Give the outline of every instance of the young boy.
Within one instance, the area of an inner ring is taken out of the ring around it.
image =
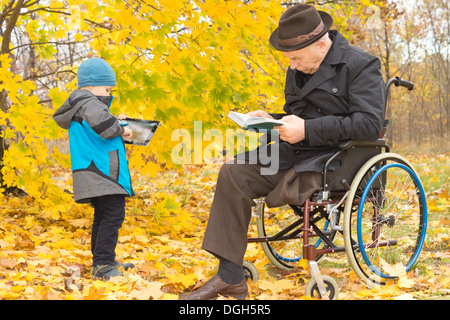
[[[131,137],[131,131],[125,127],[120,126],[118,119],[127,118],[122,115],[117,118],[110,114],[109,109],[112,99],[111,91],[116,85],[115,73],[107,62],[99,58],[92,58],[83,62],[80,66],[77,73],[78,87],[55,113],[53,117],[59,126],[69,131],[69,135],[74,197],[75,203],[91,203],[94,208],[94,218],[91,239],[91,249],[93,256],[93,277],[107,280],[111,277],[123,275],[120,267],[126,270],[134,265],[128,263],[122,264],[115,260],[115,250],[118,238],[118,234],[125,217],[125,197],[134,195],[123,141],[121,136]]]

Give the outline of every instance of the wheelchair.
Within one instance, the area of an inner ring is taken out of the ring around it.
[[[337,299],[339,289],[335,279],[320,273],[317,262],[327,254],[345,252],[350,265],[358,277],[370,288],[386,284],[390,279],[394,280],[412,268],[416,262],[424,244],[427,226],[427,207],[424,189],[416,171],[408,160],[398,154],[392,153],[384,138],[384,133],[389,121],[386,119],[383,132],[377,141],[346,141],[341,143],[337,152],[326,162],[323,172],[323,187],[301,206],[289,205],[279,208],[265,208],[264,198],[257,199],[253,214],[256,218],[257,238],[248,238],[249,243],[254,242],[261,243],[263,251],[271,262],[280,269],[290,269],[296,266],[300,259],[307,259],[311,277],[306,287],[305,295],[321,299]],[[386,108],[391,84],[412,90],[414,84],[397,76],[386,83]],[[259,277],[256,269],[249,261],[244,261],[244,269],[249,277],[255,280]],[[328,165],[338,157],[342,157],[342,167],[337,171],[328,171]],[[335,241],[338,235],[343,238],[338,245]]]

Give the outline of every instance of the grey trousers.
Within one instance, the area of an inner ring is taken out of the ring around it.
[[[262,197],[266,197],[266,203],[268,207],[277,207],[285,204],[302,205],[315,191],[320,189],[322,184],[322,174],[317,172],[295,172],[294,168],[281,170],[273,175],[261,175],[260,171],[261,167],[255,164],[237,164],[229,162],[223,165],[219,172],[216,188],[208,222],[203,241],[202,248],[217,257],[222,257],[235,263],[242,265],[247,245],[247,234],[251,217],[252,207],[256,204],[253,200]]]

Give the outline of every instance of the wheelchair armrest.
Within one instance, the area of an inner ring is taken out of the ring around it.
[[[342,142],[339,145],[340,150],[348,150],[354,147],[384,147],[388,149],[389,148],[387,144],[385,139],[379,139],[375,141],[354,140],[350,140]]]

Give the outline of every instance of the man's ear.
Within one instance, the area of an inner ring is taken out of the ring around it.
[[[327,46],[327,42],[323,39],[321,39],[317,41],[317,46],[318,44],[319,48],[321,51],[326,50]]]

